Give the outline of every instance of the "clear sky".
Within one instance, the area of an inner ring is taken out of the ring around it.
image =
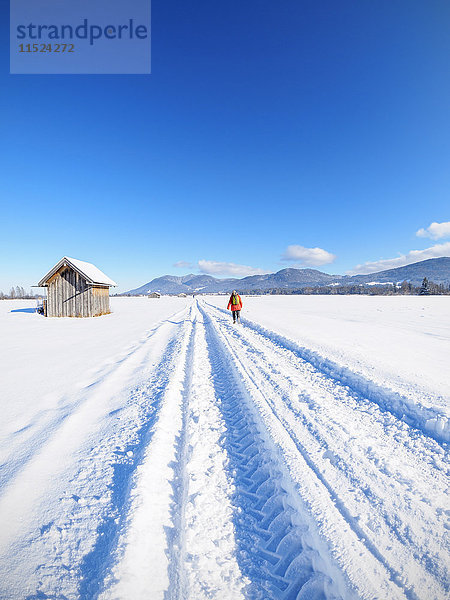
[[[118,292],[136,287],[160,275],[205,272],[220,276],[278,270],[288,266],[314,267],[332,273],[378,270],[434,256],[450,255],[450,5],[448,0],[346,0],[220,1],[152,0],[152,75],[9,75],[9,16],[5,4],[1,3],[0,140],[0,290],[9,291],[11,285],[31,286],[64,255],[92,262],[119,283]]]

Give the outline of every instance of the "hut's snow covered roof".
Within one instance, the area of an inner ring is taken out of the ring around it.
[[[68,257],[65,256],[42,278],[38,284],[38,286],[45,286],[47,282],[62,266],[66,265],[70,266],[81,274],[89,283],[110,286],[116,286],[117,284],[104,273],[94,265],[91,263]]]

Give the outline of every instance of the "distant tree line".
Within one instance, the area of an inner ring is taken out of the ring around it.
[[[30,291],[26,292],[24,288],[20,286],[16,286],[11,288],[9,294],[6,294],[2,291],[0,291],[0,300],[13,299],[34,299],[41,296],[38,294],[34,294]]]
[[[368,295],[372,296],[415,295],[450,295],[450,285],[437,284],[424,278],[422,285],[416,286],[409,282],[404,280],[401,284],[357,285],[359,284],[324,286],[307,286],[297,289],[273,288],[265,291],[255,290],[241,290],[240,293],[247,295],[261,295],[265,294],[282,295]]]
[[[266,290],[244,289],[239,287],[239,293],[245,295],[368,295],[372,296],[415,295],[450,295],[450,285],[441,284],[437,284],[425,278],[420,286],[415,285],[405,280],[401,283],[396,284],[392,283],[371,285],[363,284],[339,285],[317,286],[307,286],[299,288],[273,288]],[[129,293],[118,293],[111,296],[132,297],[137,297]],[[178,293],[162,294],[168,296],[178,296]],[[196,296],[205,294],[192,292]],[[147,296],[147,294],[139,294],[139,296]]]

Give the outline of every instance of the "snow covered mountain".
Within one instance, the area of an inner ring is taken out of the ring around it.
[[[420,285],[425,277],[437,284],[450,285],[450,257],[441,257],[426,260],[400,267],[366,275],[358,275],[348,278],[351,283],[365,283],[374,281],[382,283],[393,282],[408,281],[415,285]]]
[[[247,290],[252,290],[280,288],[295,288],[313,285],[325,285],[340,282],[343,276],[338,275],[330,275],[314,269],[305,269],[287,268],[273,274],[252,276],[239,280],[239,288]]]
[[[271,274],[249,276],[241,279],[232,278],[218,279],[208,275],[200,275],[190,274],[183,276],[164,275],[126,293],[130,295],[138,295],[156,291],[165,294],[173,294],[182,293],[191,294],[200,292],[207,293],[229,292],[234,287],[242,291],[264,291],[275,288],[294,289],[310,286],[322,286],[339,283],[344,285],[363,284],[374,282],[382,283],[408,281],[415,285],[420,285],[424,277],[438,284],[450,285],[450,256],[422,261],[402,267],[364,275],[345,276],[339,275],[332,275],[313,269],[305,269],[287,268]]]
[[[182,277],[167,275],[156,278],[149,282],[126,293],[130,295],[138,295],[156,291],[165,294],[171,294],[182,293],[191,294],[196,292],[225,291],[234,285],[235,282],[239,282],[239,279],[217,279],[208,275],[198,275],[190,274]]]
[[[231,278],[219,279],[206,275],[189,275],[181,277],[167,275],[155,279],[127,293],[131,295],[137,295],[157,291],[163,294],[180,293],[191,294],[197,292],[215,293],[231,291],[233,287],[237,287],[241,290],[266,290],[280,287],[287,288],[296,288],[308,285],[325,285],[342,280],[342,276],[331,275],[312,269],[303,269],[287,268],[273,274],[258,275],[245,277],[241,279]]]

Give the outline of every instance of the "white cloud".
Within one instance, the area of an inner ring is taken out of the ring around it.
[[[371,262],[367,262],[361,265],[357,265],[353,270],[347,272],[348,275],[363,274],[367,274],[403,266],[433,258],[446,257],[450,256],[450,242],[436,245],[423,250],[413,250],[403,255],[389,259],[382,259],[378,261]]]
[[[416,232],[416,236],[421,237],[426,237],[431,238],[436,240],[442,238],[450,237],[450,221],[439,223],[435,222],[431,223],[429,227],[420,229]]]
[[[194,264],[193,266],[192,263],[188,262],[181,260],[183,261],[179,261],[173,264],[174,267],[179,268],[193,268]]]
[[[295,261],[307,266],[318,266],[331,263],[335,260],[336,256],[325,250],[317,247],[313,248],[308,248],[298,245],[289,245],[281,258],[284,261]]]
[[[244,265],[241,265],[229,262],[220,262],[216,261],[200,260],[198,263],[199,270],[203,273],[211,275],[219,275],[233,277],[245,277],[251,275],[264,274],[268,272],[260,269]]]

